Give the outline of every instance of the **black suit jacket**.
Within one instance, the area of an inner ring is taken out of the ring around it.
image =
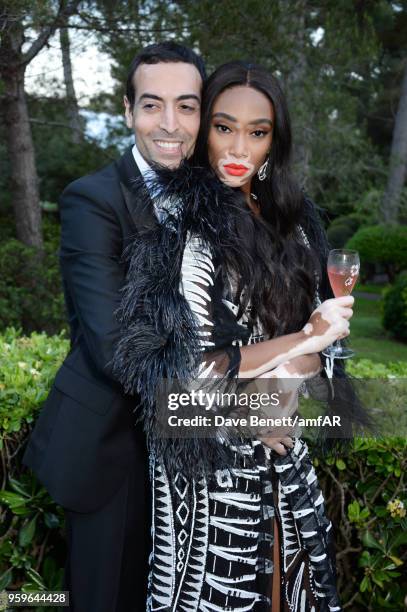
[[[119,304],[126,273],[125,266],[119,262],[123,249],[130,240],[137,239],[137,233],[157,223],[151,201],[138,201],[132,193],[132,181],[140,174],[132,154],[130,147],[122,158],[94,174],[83,177],[70,184],[63,193],[60,200],[61,230],[60,263],[71,334],[71,348],[57,374],[31,434],[23,458],[23,463],[31,468],[56,502],[65,507],[80,512],[91,512],[104,505],[120,486],[130,469],[135,469],[140,482],[140,495],[148,495],[148,466],[145,437],[140,424],[135,425],[133,410],[138,403],[138,397],[126,395],[107,364],[111,359],[120,334],[120,329],[113,313]]]

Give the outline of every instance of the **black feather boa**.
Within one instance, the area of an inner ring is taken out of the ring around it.
[[[202,358],[197,323],[188,303],[179,290],[183,253],[188,232],[199,237],[203,246],[209,247],[216,259],[227,254],[231,257],[242,257],[241,246],[234,224],[238,216],[249,214],[236,200],[234,192],[222,184],[211,171],[200,168],[191,168],[186,161],[176,171],[154,166],[155,174],[148,177],[148,190],[143,179],[135,179],[133,187],[139,197],[148,202],[151,193],[160,193],[154,199],[159,208],[168,212],[166,218],[154,227],[140,232],[134,240],[123,252],[122,260],[128,267],[121,303],[115,314],[122,325],[122,335],[112,360],[113,371],[122,384],[126,393],[139,396],[138,418],[142,420],[150,449],[166,466],[171,475],[180,470],[194,477],[231,466],[233,456],[229,448],[242,440],[226,431],[221,432],[226,445],[215,438],[165,438],[158,433],[156,409],[157,394],[166,380],[194,381]],[[248,335],[246,328],[236,323],[228,323],[228,340],[243,338]],[[240,353],[239,348],[229,346],[227,351],[234,367],[230,373],[232,385],[233,373],[238,371]]]

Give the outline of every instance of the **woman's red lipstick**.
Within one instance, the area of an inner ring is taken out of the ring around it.
[[[242,176],[248,172],[249,168],[241,164],[230,163],[232,164],[227,164],[223,166],[226,172],[231,175],[234,176]]]

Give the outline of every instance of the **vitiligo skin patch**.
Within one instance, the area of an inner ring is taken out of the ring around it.
[[[351,307],[355,298],[349,296],[327,300],[320,305],[312,314],[309,321],[301,331],[276,338],[255,345],[242,347],[241,352],[242,359],[239,374],[241,378],[254,378],[262,375],[266,372],[302,355],[317,353],[339,338],[343,338],[349,334],[349,319],[352,315]]]

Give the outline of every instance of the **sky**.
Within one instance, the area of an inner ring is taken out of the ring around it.
[[[71,57],[74,85],[80,107],[86,107],[90,97],[100,92],[112,91],[114,82],[110,75],[110,65],[111,61],[108,55],[101,53],[97,46],[95,36],[88,32],[84,33],[76,31],[71,34]],[[32,61],[27,68],[26,75],[26,90],[37,95],[49,96],[60,90],[65,95],[61,54],[58,35],[50,39],[48,47],[44,48]],[[97,140],[104,146],[109,133],[109,125],[124,121],[122,117],[112,117],[105,113],[95,113],[84,109],[80,112],[86,120],[86,135]],[[129,137],[120,139],[116,144],[120,148],[124,148],[134,140],[129,130]]]
[[[71,35],[71,58],[73,69],[73,78],[78,99],[81,106],[86,104],[90,96],[94,95],[101,91],[110,91],[113,87],[113,80],[110,75],[110,58],[106,55],[101,53],[97,47],[95,36],[88,32],[76,32]],[[49,45],[40,52],[28,66],[26,74],[26,89],[30,93],[49,95],[58,88],[63,88],[63,72],[59,41],[59,36],[55,36],[49,40]]]

